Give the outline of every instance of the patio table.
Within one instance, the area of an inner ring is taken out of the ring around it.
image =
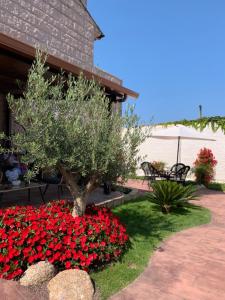
[[[168,169],[164,169],[162,172],[162,176],[168,180],[169,180],[171,171],[170,172],[170,168],[166,168]]]
[[[7,193],[20,191],[27,190],[28,192],[28,200],[31,201],[31,190],[35,189],[39,189],[40,195],[43,202],[44,203],[45,203],[44,194],[42,190],[42,188],[44,189],[46,188],[46,184],[44,183],[35,183],[31,182],[33,183],[27,184],[22,183],[21,185],[17,186],[8,185],[4,185],[0,186],[0,197],[2,194],[2,196]]]

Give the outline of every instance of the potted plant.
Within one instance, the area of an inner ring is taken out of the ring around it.
[[[34,176],[35,175],[33,170],[30,170],[28,169],[24,176],[24,180],[26,185],[30,185],[31,181],[31,180]]]

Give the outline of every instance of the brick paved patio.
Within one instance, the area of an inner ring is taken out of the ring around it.
[[[220,300],[225,299],[225,286],[224,282],[225,274],[225,194],[220,192],[208,191],[205,190],[199,202],[199,204],[210,209],[212,213],[212,220],[210,224],[186,230],[176,234],[164,242],[159,249],[152,257],[144,273],[131,284],[119,293],[113,296],[110,300]]]
[[[18,205],[29,205],[38,206],[43,203],[42,202],[39,190],[37,189],[33,189],[35,190],[31,190],[31,200],[29,203],[28,198],[28,192],[26,191],[16,191],[5,194],[4,194],[2,198],[0,196],[0,209],[6,207],[8,207]],[[100,203],[107,200],[112,200],[123,195],[120,191],[115,191],[108,195],[105,195],[102,188],[97,188],[88,198],[88,203]],[[49,185],[49,187],[45,195],[45,198],[46,202],[53,201],[58,199],[57,185]],[[69,192],[64,186],[63,190],[63,194],[60,194],[60,199],[71,199],[71,197]]]
[[[125,187],[129,187],[141,190],[142,191],[149,191],[151,190],[149,186],[149,182],[146,180],[134,179],[130,179],[125,183],[124,184]]]

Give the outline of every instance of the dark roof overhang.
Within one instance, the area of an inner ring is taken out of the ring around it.
[[[100,76],[92,72],[86,70],[78,66],[65,61],[52,55],[48,55],[47,64],[52,68],[58,70],[62,69],[67,72],[73,74],[77,76],[82,72],[86,78],[91,80],[91,78],[95,80],[108,91],[111,93],[117,94],[121,96],[121,99],[125,100],[128,96],[134,98],[138,98],[139,94],[136,92],[123,86],[116,83],[110,80]],[[20,56],[28,59],[31,61],[34,59],[36,50],[35,48],[16,39],[12,38],[7,35],[0,33],[0,49],[7,50]]]

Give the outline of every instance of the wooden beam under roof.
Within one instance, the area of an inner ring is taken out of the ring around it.
[[[93,79],[97,81],[101,85],[107,89],[105,90],[109,90],[115,93],[121,94],[125,98],[129,96],[133,98],[138,98],[139,94],[129,89],[109,80],[102,77],[92,72],[86,70],[73,64],[63,61],[63,60],[51,55],[48,55],[47,62],[51,68],[59,70],[62,69],[67,72],[71,73],[77,76],[82,72],[87,79]],[[36,50],[35,48],[20,41],[12,38],[4,34],[0,33],[0,49],[7,50],[19,55],[32,61],[34,59]]]

